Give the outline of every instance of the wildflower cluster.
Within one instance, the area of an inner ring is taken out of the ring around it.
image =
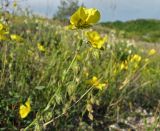
[[[128,56],[127,60],[122,61],[120,65],[120,69],[122,70],[126,70],[130,67],[128,66],[132,66],[136,69],[138,66],[142,58],[140,55],[136,54],[130,56]]]
[[[14,120],[8,119],[6,123],[15,123],[19,126],[23,127],[29,123],[29,126],[23,130],[28,130],[34,126],[35,126],[35,130],[40,130],[41,126],[44,128],[53,121],[55,122],[55,129],[65,125],[68,127],[68,119],[69,123],[76,119],[80,127],[88,113],[88,119],[97,125],[102,124],[101,121],[97,121],[97,116],[107,116],[106,119],[108,118],[108,110],[113,109],[112,115],[114,113],[115,106],[121,107],[121,103],[124,102],[127,104],[128,96],[126,98],[126,95],[134,93],[139,88],[148,84],[152,80],[148,78],[147,83],[145,78],[147,73],[153,72],[152,67],[150,69],[146,68],[151,62],[150,58],[158,52],[154,49],[148,50],[143,50],[143,52],[135,47],[132,43],[126,44],[126,40],[120,40],[115,37],[116,30],[110,32],[107,30],[101,32],[101,24],[92,28],[100,19],[100,12],[94,8],[90,8],[80,7],[70,18],[70,24],[67,30],[56,24],[55,25],[49,21],[37,18],[33,18],[30,24],[30,19],[23,20],[27,29],[23,31],[20,30],[21,35],[16,35],[17,30],[13,30],[19,25],[10,24],[10,29],[14,29],[10,32],[9,26],[2,23],[0,23],[0,43],[2,43],[0,54],[0,83],[2,91],[9,94],[4,96],[9,98],[12,97],[16,98],[11,103],[1,102],[0,110],[2,109],[5,115],[11,114],[11,119],[13,116],[19,116],[19,120],[15,117]],[[3,116],[0,112],[0,127],[3,123]],[[63,120],[62,116],[65,116],[64,125],[60,124]],[[6,103],[7,107],[3,108],[3,103]],[[6,109],[11,110],[11,113],[7,113]],[[17,3],[14,3],[13,7],[17,7]],[[24,101],[20,101],[27,97],[28,99]],[[140,77],[144,77],[144,79],[139,79]],[[159,74],[155,77],[159,78]],[[1,93],[0,98],[4,94]],[[108,32],[106,36],[105,32]],[[117,118],[113,116],[112,118]]]
[[[7,25],[0,23],[0,41],[12,40],[18,42],[23,42],[23,38],[20,36],[15,34],[11,34],[9,31],[9,29],[8,25]]]

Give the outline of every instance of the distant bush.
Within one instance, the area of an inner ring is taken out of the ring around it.
[[[72,15],[70,14],[73,14],[79,7],[79,6],[78,2],[79,4],[78,0],[61,0],[60,3],[59,7],[58,5],[58,10],[56,14],[55,14],[53,18],[55,19],[66,20]]]
[[[118,21],[114,22],[110,22],[102,23],[102,26],[109,27],[107,28],[116,29],[120,34],[122,30],[123,32],[124,30],[123,34],[124,32],[124,37],[127,38],[133,38],[139,40],[141,40],[149,42],[160,42],[160,20],[154,20],[150,19],[150,20],[143,19],[139,19],[137,20],[133,20],[125,22]]]

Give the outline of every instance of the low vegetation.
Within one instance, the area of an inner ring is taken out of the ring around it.
[[[153,43],[158,42],[159,44],[160,40],[160,20],[154,20],[150,19],[152,20],[138,19],[140,20],[135,20],[124,22],[119,21],[113,22],[102,23],[102,26],[104,26],[110,29],[115,29],[117,32],[117,36],[119,37],[132,39],[149,42]]]
[[[1,15],[0,30],[0,93],[0,130],[60,130],[108,130],[112,124],[124,121],[130,117],[142,120],[144,130],[149,130],[158,129],[160,119],[159,115],[160,111],[160,55],[157,49],[151,48],[140,47],[131,41],[122,39],[116,36],[116,32],[120,33],[123,29],[123,34],[130,35],[126,38],[134,38],[139,34],[139,39],[143,40],[142,34],[147,32],[149,34],[154,34],[155,28],[158,32],[159,25],[154,24],[150,27],[150,22],[156,23],[156,21],[149,21],[145,25],[142,20],[136,22],[120,23],[122,22],[103,24],[96,27],[97,31],[92,27],[100,20],[100,12],[96,9],[89,9],[80,7],[72,16],[70,21],[71,25],[67,27],[58,22],[36,17],[21,17],[10,15],[6,23]],[[154,118],[153,122],[148,127],[147,120],[149,115]],[[108,30],[106,34],[100,31],[102,25]],[[135,124],[133,128],[131,125],[130,129],[139,129]],[[117,29],[115,33],[107,28]],[[159,40],[158,35],[154,39],[157,43]],[[141,112],[136,110],[141,108]],[[142,22],[143,24],[138,24]]]

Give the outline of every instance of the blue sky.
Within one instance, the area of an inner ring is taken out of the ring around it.
[[[84,3],[86,7],[93,7],[99,9],[99,11],[101,12],[102,18],[101,16],[101,21],[111,21],[120,20],[124,21],[133,19],[144,18],[151,18],[160,19],[160,0],[79,0],[80,3]],[[31,10],[37,14],[46,15],[50,17],[57,11],[57,7],[59,4],[60,0],[26,0],[23,4],[24,7],[30,7]]]

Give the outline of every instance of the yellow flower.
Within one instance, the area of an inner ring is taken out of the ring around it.
[[[132,56],[130,60],[132,62],[140,62],[142,58],[140,58],[142,57],[137,54],[136,54]]]
[[[91,45],[95,48],[101,49],[104,44],[107,40],[107,36],[106,36],[102,38],[98,32],[94,31],[89,31],[91,32],[87,32],[86,35],[88,40]]]
[[[30,102],[30,98],[28,98],[28,99],[25,103],[25,105],[21,104],[19,110],[20,117],[23,118],[27,117],[31,110]]]
[[[105,86],[106,88],[106,84],[104,83],[100,83],[97,77],[95,76],[93,76],[91,80],[89,82],[90,84],[96,87],[96,88],[102,90]]]
[[[107,85],[104,83],[99,83],[96,87],[101,90]]]
[[[71,28],[75,29],[73,28],[85,28],[92,25],[93,24],[97,23],[100,19],[100,13],[97,9],[93,8],[90,8],[88,9],[84,7],[80,7],[71,17],[71,19],[70,17]]]
[[[18,42],[22,42],[23,40],[23,38],[22,37],[15,34],[11,34],[10,36],[12,41],[13,40]]]
[[[44,46],[43,46],[39,43],[37,43],[37,46],[39,50],[40,51],[44,52],[45,50]]]
[[[100,82],[98,82],[98,78],[95,76],[94,75],[90,81],[90,82],[92,85],[96,85]]]
[[[127,70],[128,68],[128,61],[127,60],[123,61],[120,65],[120,70],[124,70],[123,69]]]
[[[155,49],[151,49],[148,53],[149,56],[153,55],[157,52],[156,51]]]

